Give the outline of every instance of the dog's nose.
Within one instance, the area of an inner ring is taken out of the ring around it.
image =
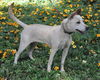
[[[89,30],[89,27],[86,27],[86,31]]]

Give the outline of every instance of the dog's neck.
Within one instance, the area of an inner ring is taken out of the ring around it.
[[[64,33],[69,34],[69,35],[73,33],[74,32],[69,32],[64,29],[64,27],[62,27],[64,32]]]
[[[61,25],[61,28],[64,33],[67,34],[71,35],[73,32],[70,32],[66,30],[65,29],[63,25]]]

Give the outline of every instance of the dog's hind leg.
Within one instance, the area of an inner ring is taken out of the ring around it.
[[[18,51],[15,55],[14,64],[18,64],[17,63],[19,56],[30,43],[25,40],[23,42],[23,39],[21,39]]]
[[[35,42],[34,42],[30,44],[30,50],[28,54],[30,59],[34,60],[33,56],[32,58],[32,53],[36,44]]]

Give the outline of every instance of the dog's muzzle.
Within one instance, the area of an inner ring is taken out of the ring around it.
[[[78,29],[75,30],[79,32],[82,34],[84,34],[84,32]]]
[[[82,31],[78,29],[75,30],[79,32],[82,34],[84,34],[85,31]],[[89,27],[86,27],[86,31],[90,30],[89,29]]]

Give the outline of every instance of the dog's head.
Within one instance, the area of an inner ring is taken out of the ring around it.
[[[63,20],[62,22],[62,26],[65,31],[68,32],[76,32],[85,33],[83,32],[89,29],[85,23],[84,22],[81,16],[80,17],[81,11],[81,9],[78,9],[78,10],[71,14],[68,18]]]

